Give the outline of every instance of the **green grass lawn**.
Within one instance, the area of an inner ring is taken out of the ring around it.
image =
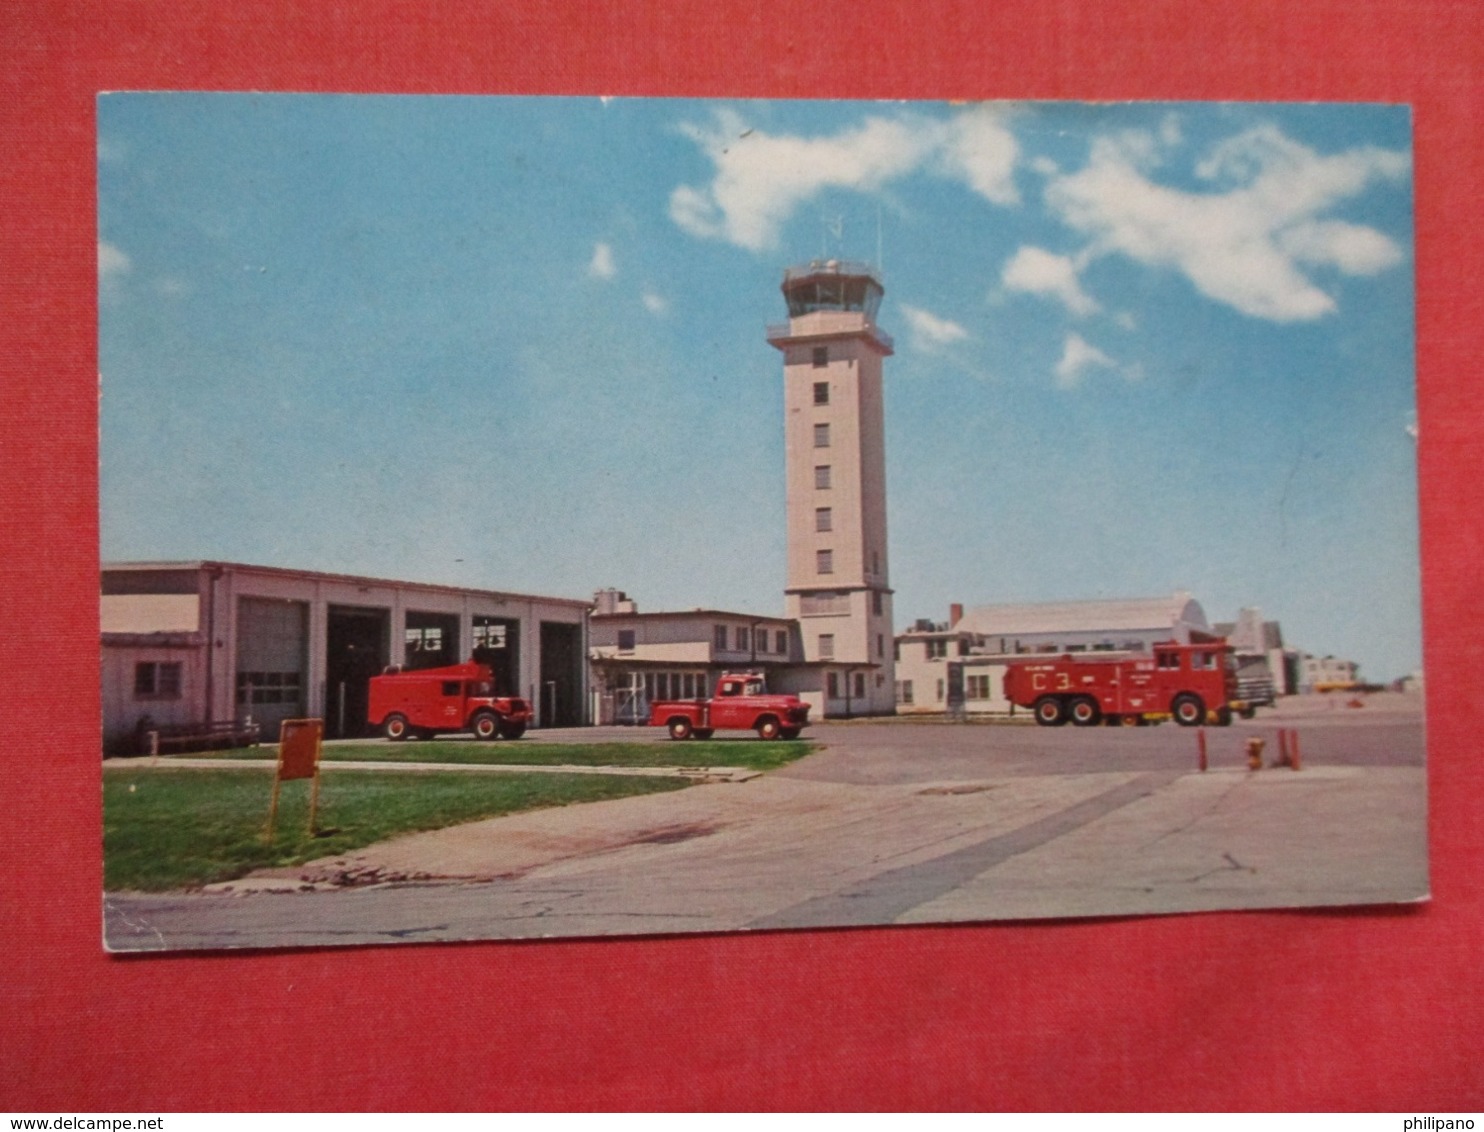
[[[439,741],[390,743],[382,741],[326,745],[322,752],[322,761],[379,761],[548,766],[563,765],[638,767],[648,766],[701,767],[730,766],[764,771],[776,769],[809,754],[814,745],[805,740],[765,741],[752,738],[734,740],[592,743],[588,744],[550,743],[529,740],[485,742],[456,739]],[[275,747],[261,747],[199,753],[190,757],[276,758]]]
[[[370,771],[339,771],[322,775],[316,826],[325,833],[311,838],[306,829],[310,783],[296,780],[282,785],[273,844],[263,841],[273,775],[248,768],[201,769],[141,766],[104,768],[104,884],[107,891],[164,891],[231,879],[262,867],[291,866],[353,850],[400,833],[427,830],[514,812],[679,789],[689,785],[685,780],[657,777],[549,774],[387,773]]]

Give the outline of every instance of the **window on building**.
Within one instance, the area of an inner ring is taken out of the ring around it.
[[[832,659],[834,656],[835,642],[835,638],[833,634],[821,634],[818,638],[818,654],[821,659]]]
[[[716,625],[714,628],[714,640],[715,648],[719,650],[727,650],[729,641],[728,628],[726,625]]]
[[[864,699],[866,692],[865,681],[865,677],[863,673],[856,673],[854,676],[854,697]]]
[[[419,628],[406,628],[405,633],[407,654],[442,652],[444,646],[443,630],[439,625]]]
[[[946,658],[948,643],[946,639],[930,639],[925,642],[927,659],[939,659]]]
[[[990,696],[990,678],[989,674],[975,675],[966,675],[966,699],[971,700],[988,700]]]
[[[178,662],[138,662],[135,667],[135,699],[173,700],[181,698],[181,684],[182,664]]]
[[[786,630],[778,630],[775,635],[775,651],[780,654],[787,654],[788,650],[788,638]]]
[[[880,590],[872,591],[872,603],[873,613],[878,616],[883,614],[884,606],[883,596]]]
[[[813,436],[814,437],[813,444],[814,448],[823,448],[830,447],[830,427],[828,423],[818,423],[814,425]]]
[[[899,641],[894,641],[894,661],[901,661],[901,649]]]
[[[827,694],[830,699],[840,699],[839,680],[839,674],[832,671],[827,674]]]
[[[828,405],[830,402],[830,387],[828,382],[813,382],[813,403],[818,406]]]
[[[833,554],[831,549],[823,549],[816,552],[816,559],[817,573],[823,575],[833,573]]]
[[[910,705],[914,702],[913,697],[913,681],[909,680],[897,681],[896,690],[896,699],[899,704],[903,704]]]
[[[815,466],[815,488],[821,490],[826,490],[831,488],[831,466],[827,465]]]
[[[876,639],[876,650],[878,658],[884,658],[884,635],[878,633]]]
[[[817,346],[812,348],[812,365],[817,368],[828,365],[829,358],[827,346]]]
[[[937,702],[943,702],[945,697],[945,681],[941,678],[936,681],[936,698]]]
[[[636,641],[636,631],[633,629],[622,629],[617,631],[617,646],[619,652],[634,652]]]
[[[832,530],[832,509],[829,507],[820,507],[815,510],[816,526],[816,532],[828,532]]]
[[[472,641],[474,649],[503,649],[507,647],[508,637],[508,626],[483,617],[475,616],[472,626]]]
[[[748,628],[739,626],[736,630],[736,648],[740,651],[747,651],[750,646],[750,633]]]
[[[961,657],[968,656],[970,652],[970,641],[965,637],[959,639],[957,643],[957,655]]]
[[[301,702],[301,677],[299,672],[239,671],[237,675],[237,701],[239,705],[279,703],[297,704]]]

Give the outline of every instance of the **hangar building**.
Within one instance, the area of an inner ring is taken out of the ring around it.
[[[105,745],[113,750],[128,745],[144,717],[159,725],[252,719],[272,738],[281,719],[305,716],[324,717],[330,738],[364,734],[369,678],[392,663],[419,669],[456,663],[475,654],[492,666],[500,691],[527,696],[536,711],[536,726],[572,726],[587,723],[587,601],[212,561],[107,563],[102,570],[102,668]]]

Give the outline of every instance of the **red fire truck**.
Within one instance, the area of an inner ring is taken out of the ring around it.
[[[1004,696],[1017,706],[1031,708],[1039,725],[1141,724],[1172,718],[1183,726],[1230,725],[1234,711],[1250,717],[1254,707],[1238,698],[1233,650],[1223,639],[1212,642],[1183,645],[1173,641],[1153,645],[1152,655],[1126,655],[1100,657],[1095,654],[1064,655],[1016,662],[1007,667],[1004,678]]]
[[[393,742],[413,737],[426,738],[441,732],[471,731],[483,741],[497,738],[518,739],[524,734],[533,714],[527,701],[520,697],[496,695],[493,673],[488,666],[471,662],[456,665],[407,671],[394,667],[370,680],[368,722]]]
[[[688,738],[709,739],[717,729],[736,729],[755,730],[761,739],[796,739],[808,721],[809,705],[794,695],[769,695],[761,674],[729,674],[719,677],[714,698],[708,700],[656,701],[651,705],[650,726],[667,726],[672,739],[681,740]]]

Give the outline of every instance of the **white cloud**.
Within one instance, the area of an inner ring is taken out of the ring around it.
[[[1096,312],[1099,308],[1098,304],[1082,290],[1075,265],[1071,259],[1031,246],[1022,246],[1007,263],[1002,273],[1002,284],[1009,290],[1020,291],[1060,300],[1072,313],[1083,316]]]
[[[1069,389],[1078,385],[1086,371],[1095,368],[1117,368],[1115,362],[1100,350],[1090,344],[1076,333],[1070,333],[1066,338],[1063,355],[1055,369],[1056,380],[1059,387]]]
[[[977,193],[993,203],[1006,205],[1018,203],[1019,196],[1012,178],[1019,149],[1015,136],[1006,123],[1007,112],[1001,108],[980,106],[956,116],[950,123],[944,143],[944,167],[949,173],[958,175]]]
[[[1283,322],[1316,319],[1335,310],[1335,302],[1300,267],[1329,267],[1346,274],[1371,274],[1400,262],[1402,251],[1388,236],[1371,228],[1321,218],[1323,213],[1377,181],[1404,178],[1411,164],[1406,153],[1364,147],[1325,157],[1290,139],[1273,127],[1264,125],[1222,142],[1196,168],[1196,175],[1220,186],[1209,192],[1188,192],[1156,184],[1145,171],[1158,158],[1158,142],[1147,134],[1098,139],[1085,169],[1054,179],[1047,185],[1046,202],[1065,223],[1092,239],[1090,254],[1119,253],[1144,264],[1178,270],[1203,294],[1251,316]]]
[[[118,248],[100,239],[97,244],[98,256],[98,272],[100,280],[107,281],[127,273],[131,268],[130,258]]]
[[[670,216],[682,229],[697,237],[721,239],[758,252],[775,246],[782,226],[800,206],[829,188],[872,192],[894,179],[922,169],[965,182],[976,193],[997,204],[1014,204],[1018,199],[1012,177],[1017,151],[1014,135],[1005,124],[1005,110],[975,106],[945,122],[908,115],[892,118],[872,116],[856,127],[825,138],[775,135],[747,126],[735,112],[719,111],[710,129],[686,124],[681,131],[698,144],[715,165],[715,176],[706,186],[681,185],[671,193]]]
[[[658,316],[662,316],[668,312],[670,304],[665,298],[651,291],[645,291],[642,295],[642,301],[647,310]]]
[[[600,242],[595,245],[593,254],[586,271],[590,277],[598,279],[611,279],[616,275],[617,271],[611,246],[605,242]]]
[[[932,352],[968,338],[969,332],[958,323],[935,315],[926,310],[905,304],[900,304],[899,308],[906,318],[913,337],[914,346],[927,352]]]

